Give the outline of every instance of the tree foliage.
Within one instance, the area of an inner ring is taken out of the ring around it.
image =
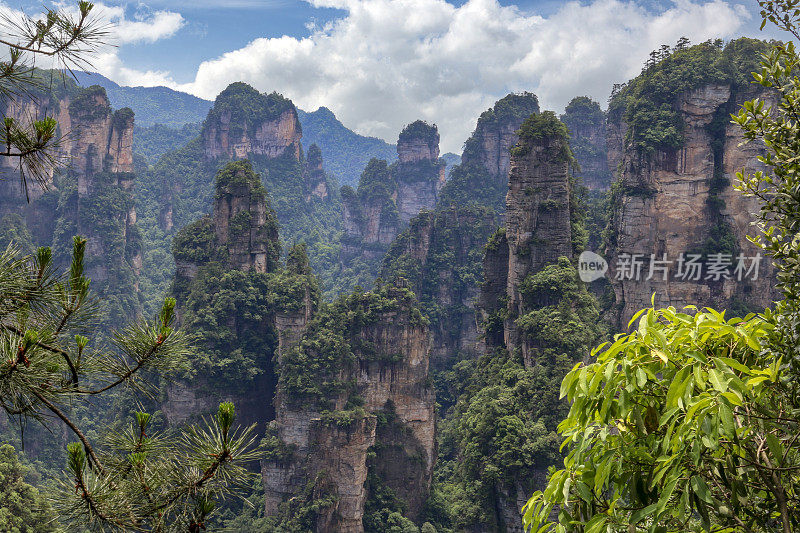
[[[14,448],[6,443],[0,446],[0,530],[10,533],[54,533],[59,531],[55,515],[46,497],[36,488],[25,480],[29,469],[21,463]]]
[[[570,449],[563,468],[551,477],[545,491],[536,494],[527,507],[526,518],[535,531],[604,531],[608,527],[633,531],[670,531],[711,530],[772,531],[776,516],[785,516],[795,529],[797,517],[794,507],[800,449],[795,445],[798,423],[779,377],[782,358],[761,346],[769,337],[771,316],[726,319],[723,313],[707,310],[691,315],[671,309],[647,309],[640,317],[638,330],[593,350],[594,364],[576,366],[563,380],[560,392],[572,403],[569,415],[558,427]],[[558,527],[547,522],[556,505],[560,506]]]

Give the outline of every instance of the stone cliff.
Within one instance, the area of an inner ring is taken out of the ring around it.
[[[264,94],[244,83],[233,83],[218,95],[202,126],[200,135],[182,147],[164,154],[147,175],[146,196],[139,201],[148,207],[147,219],[157,220],[161,230],[170,237],[177,230],[195,221],[211,211],[217,202],[213,185],[216,172],[228,162],[247,159],[271,195],[271,204],[282,228],[280,236],[284,243],[307,242],[310,259],[317,270],[326,275],[335,268],[336,260],[324,251],[342,233],[341,197],[332,186],[334,180],[323,171],[323,154],[317,146],[311,145],[305,153],[301,143],[302,133],[297,110],[291,101],[276,93]]]
[[[622,327],[635,312],[650,305],[651,295],[655,294],[655,305],[682,307],[689,304],[731,309],[735,313],[764,309],[775,297],[772,268],[766,257],[758,261],[758,249],[746,239],[759,208],[757,200],[745,197],[733,188],[736,172],[764,170],[758,159],[760,151],[756,144],[739,145],[744,140],[739,128],[727,119],[746,100],[759,97],[770,103],[772,95],[732,84],[709,84],[681,94],[674,105],[682,126],[683,142],[680,148],[659,150],[644,157],[630,144],[619,146],[620,136],[609,136],[610,154],[621,154],[618,190],[612,199],[614,212],[610,224],[612,242],[608,250],[609,266],[616,299],[612,318]],[[626,131],[626,125],[620,119],[610,126],[610,131]]]
[[[384,261],[380,275],[382,279],[406,278],[419,298],[424,313],[431,321],[432,343],[432,362],[437,369],[445,369],[461,355],[475,356],[479,339],[474,303],[481,289],[483,245],[501,222],[508,182],[512,148],[519,140],[517,131],[525,119],[539,111],[536,95],[524,93],[507,95],[479,117],[474,133],[466,142],[463,160],[452,169],[449,180],[441,191],[440,200],[433,212],[423,212],[410,221],[409,228],[399,235],[390,248]]]
[[[373,495],[365,484],[369,475],[374,476],[405,502],[408,516],[415,518],[420,514],[429,489],[435,456],[435,397],[428,377],[429,333],[410,291],[393,286],[383,286],[370,293],[354,293],[331,304],[309,319],[299,308],[291,320],[284,320],[290,331],[281,334],[282,344],[279,353],[280,376],[269,458],[262,463],[267,515],[290,521],[300,507],[314,505],[318,510],[315,516],[315,532],[362,532],[365,504]]]
[[[254,154],[274,158],[282,155],[287,152],[292,153],[299,159],[301,150],[300,141],[302,133],[296,109],[291,101],[276,93],[262,94],[245,83],[239,82],[230,85],[219,95],[203,126],[202,135],[204,156],[209,159],[217,159],[223,157],[230,159],[241,159]]]
[[[306,201],[310,200],[312,195],[324,200],[329,194],[327,177],[323,168],[323,162],[322,153],[320,149],[316,144],[312,144],[309,148],[306,157],[304,171],[306,197]]]
[[[606,143],[606,118],[598,103],[584,96],[574,98],[567,106],[561,119],[567,127],[570,133],[570,145],[581,170],[579,174],[582,178],[583,183],[589,190],[602,191],[609,189],[612,181],[612,174],[609,168]]]
[[[361,176],[357,191],[348,186],[341,188],[344,231],[340,260],[340,269],[347,270],[358,264],[359,277],[353,284],[369,285],[377,276],[380,262],[387,250],[389,245],[412,218],[422,211],[433,209],[445,181],[445,164],[439,157],[439,136],[437,128],[422,121],[417,121],[404,128],[399,137],[397,147],[398,161],[389,166],[384,160],[374,159],[370,161]]]
[[[54,151],[54,158],[63,164],[52,173],[48,190],[31,183],[27,196],[20,183],[19,172],[11,158],[0,158],[0,218],[12,214],[23,216],[36,246],[53,246],[59,260],[67,263],[73,235],[87,236],[86,272],[94,282],[94,286],[109,304],[106,310],[106,318],[116,325],[136,314],[140,307],[136,294],[142,261],[140,236],[136,225],[137,215],[133,199],[134,175],[132,146],[134,116],[130,109],[112,110],[104,88],[96,86],[81,90],[70,79],[60,79],[51,86],[45,85],[26,97],[2,102],[3,114],[22,123],[50,116],[58,121],[60,142]]]
[[[505,184],[510,167],[510,150],[518,141],[517,132],[523,121],[532,114],[540,111],[537,97],[533,93],[524,92],[517,94],[510,94],[495,103],[493,107],[480,115],[475,131],[465,145],[462,157],[462,163],[478,165],[486,170],[490,177]]]
[[[506,203],[505,225],[488,240],[483,260],[484,278],[478,300],[483,338],[483,350],[454,407],[443,423],[449,436],[444,456],[455,464],[474,442],[495,442],[506,424],[515,424],[521,433],[529,431],[540,436],[527,438],[557,448],[558,439],[556,427],[567,406],[558,400],[558,382],[575,361],[583,359],[598,336],[599,309],[579,279],[572,263],[573,250],[580,245],[576,226],[573,157],[568,144],[568,130],[551,111],[529,116],[519,129],[519,140],[511,151]],[[492,486],[480,504],[482,512],[465,520],[464,529],[479,532],[501,531],[523,533],[521,509],[532,491],[542,487],[549,466],[559,463],[559,455],[535,454],[521,461],[500,459],[501,453],[496,451],[498,459],[480,458],[486,466],[452,476],[453,482],[468,487],[478,483]],[[537,381],[521,395],[503,393]],[[491,417],[497,408],[503,413],[503,421]],[[516,457],[518,447],[511,446],[506,453]],[[504,473],[492,478],[492,468]],[[486,412],[487,421],[481,421],[480,412]]]
[[[406,224],[421,211],[432,209],[435,205],[440,191],[445,182],[445,165],[439,159],[439,135],[436,127],[419,120],[408,125],[401,131],[397,144],[398,162],[394,172],[397,189],[396,196],[396,203],[401,223]]]
[[[201,377],[194,379],[177,379],[167,386],[167,399],[162,408],[168,421],[173,425],[212,412],[221,401],[234,401],[239,419],[246,423],[257,423],[263,428],[274,416],[271,402],[275,388],[275,373],[271,362],[275,347],[275,330],[270,291],[275,273],[279,268],[280,247],[277,221],[259,176],[255,174],[249,161],[236,161],[228,164],[217,173],[214,213],[184,228],[175,237],[173,248],[177,270],[172,291],[179,303],[178,313],[184,326],[198,335],[206,360],[195,362],[195,370]],[[234,368],[250,364],[257,373],[253,376],[247,368]],[[210,329],[207,325],[209,319],[216,325]],[[237,355],[246,359],[234,363]]]
[[[496,228],[497,216],[492,211],[478,206],[462,207],[449,206],[422,213],[412,219],[410,227],[395,239],[385,257],[380,275],[381,279],[388,280],[404,278],[420,300],[423,312],[431,321],[432,345],[431,352],[432,364],[438,368],[444,368],[460,353],[474,353],[479,339],[474,302],[480,291],[479,285],[482,250],[487,239]]]
[[[520,140],[512,151],[506,207],[506,238],[509,250],[509,257],[507,277],[508,317],[506,321],[505,343],[510,346],[518,343],[516,319],[525,312],[524,303],[520,292],[523,281],[529,274],[539,271],[546,265],[556,263],[560,257],[572,258],[571,201],[572,187],[570,169],[572,157],[567,138],[563,133],[563,125],[551,113],[531,116],[521,128]],[[523,355],[527,355],[523,345]]]

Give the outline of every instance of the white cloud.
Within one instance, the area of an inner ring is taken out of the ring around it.
[[[150,43],[174,36],[185,24],[185,20],[181,14],[168,11],[150,11],[143,5],[133,14],[133,18],[128,18],[123,7],[96,3],[91,15],[95,25],[106,33],[101,46],[96,46],[93,52],[82,58],[88,64],[80,63],[78,67],[96,70],[122,84],[145,85],[150,86],[171,83],[167,72],[150,70],[143,71],[127,68],[118,57],[119,47],[127,44]],[[0,16],[6,17],[11,21],[19,21],[24,16],[39,18],[44,14],[31,12],[26,13],[0,2]],[[78,19],[77,6],[72,2],[56,2],[56,6],[63,12],[71,14],[74,20]],[[37,65],[44,68],[56,66],[53,60],[43,57],[37,57]],[[10,28],[3,28],[8,32]]]
[[[419,118],[438,123],[444,151],[459,151],[480,113],[509,91],[531,90],[538,95],[543,107],[560,111],[573,96],[587,94],[605,103],[613,83],[625,81],[637,74],[650,51],[687,35],[694,43],[713,38],[733,38],[750,16],[744,8],[724,1],[678,0],[655,14],[629,0],[594,0],[588,3],[569,2],[545,18],[493,0],[469,0],[459,8],[443,0],[309,0],[314,6],[345,9],[345,16],[323,26],[310,25],[308,37],[258,38],[244,47],[200,64],[193,83],[175,84],[165,72],[128,72],[119,62],[106,61],[103,72],[119,81],[145,85],[166,85],[211,99],[231,82],[242,80],[263,91],[280,91],[302,108],[314,109],[321,105],[331,108],[344,123],[357,131],[394,141],[403,125]],[[159,19],[154,15],[149,19],[153,34],[170,27],[166,17]]]
[[[100,4],[96,7],[97,11],[96,15],[108,24],[112,43],[121,45],[129,43],[152,42],[173,36],[185,23],[183,16],[176,12],[165,11],[145,12],[139,11],[135,13],[132,20],[127,18],[123,6],[108,6]]]

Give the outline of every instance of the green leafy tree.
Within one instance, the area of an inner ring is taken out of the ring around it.
[[[0,530],[11,533],[49,533],[58,531],[54,514],[46,498],[33,486],[25,480],[28,470],[20,461],[13,446],[5,444],[0,446],[0,506]]]
[[[595,363],[577,366],[562,381],[561,392],[571,403],[570,413],[558,428],[571,447],[563,468],[551,476],[546,489],[533,496],[526,509],[525,520],[536,531],[602,531],[611,530],[650,531],[755,531],[775,531],[782,516],[791,531],[797,526],[797,494],[800,448],[794,444],[799,424],[780,378],[781,357],[762,347],[772,331],[771,316],[726,319],[724,314],[709,310],[692,315],[671,309],[648,309],[642,316],[637,331],[594,349]],[[547,520],[556,507],[560,506],[557,526]]]

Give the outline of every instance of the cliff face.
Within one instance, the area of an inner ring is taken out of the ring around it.
[[[397,145],[398,161],[394,173],[397,186],[396,203],[401,223],[406,224],[420,211],[432,209],[435,205],[440,191],[445,182],[445,166],[439,159],[439,136],[437,128],[421,121],[417,121],[404,128],[399,137]]]
[[[229,85],[218,97],[203,126],[202,137],[205,157],[209,159],[224,157],[231,159],[241,159],[251,155],[259,155],[274,158],[289,152],[299,159],[302,133],[295,107],[291,102],[276,93],[262,94],[246,84],[240,82]]]
[[[176,265],[176,275],[172,291],[180,303],[179,314],[185,327],[197,334],[207,361],[196,361],[198,379],[176,380],[167,387],[167,400],[162,408],[168,421],[173,424],[210,412],[222,401],[234,401],[239,419],[245,423],[259,423],[262,427],[274,417],[271,401],[275,391],[275,372],[271,361],[275,345],[275,329],[270,292],[272,277],[279,267],[280,247],[275,214],[269,205],[266,192],[248,160],[228,164],[217,174],[214,214],[183,228],[175,238],[173,249]],[[246,366],[253,366],[257,375],[238,375],[237,370],[248,372]],[[207,320],[213,320],[217,326],[208,329]],[[231,359],[230,368],[219,363]]]
[[[431,320],[432,346],[431,350],[432,364],[442,369],[460,353],[475,353],[479,335],[473,302],[481,290],[477,281],[480,277],[481,252],[486,241],[496,227],[496,215],[488,209],[475,206],[459,208],[450,206],[420,214],[411,221],[410,227],[393,242],[383,262],[380,277],[385,280],[405,278],[420,300],[423,311]]]
[[[570,203],[571,187],[569,170],[571,159],[571,153],[566,138],[546,129],[558,119],[536,115],[527,122],[530,134],[529,138],[522,137],[512,152],[509,186],[506,202],[506,238],[509,250],[507,281],[508,313],[505,330],[505,343],[510,346],[518,342],[515,320],[525,312],[520,290],[523,281],[529,274],[540,270],[546,265],[556,263],[560,257],[572,258],[572,249]]]
[[[463,498],[479,508],[459,523],[459,531],[523,533],[521,509],[532,492],[543,488],[549,468],[563,460],[557,450],[561,439],[556,429],[569,407],[557,395],[562,377],[576,362],[584,359],[600,336],[598,305],[580,280],[571,259],[580,231],[580,221],[574,219],[574,179],[570,173],[573,161],[568,144],[568,129],[550,111],[531,115],[520,127],[519,141],[511,151],[505,223],[487,242],[484,258],[484,281],[478,302],[485,342],[483,354],[473,364],[472,371],[459,386],[461,393],[443,422],[440,459],[447,463],[441,472],[452,484],[466,488],[476,486],[491,487],[482,494]],[[528,437],[507,446],[496,446],[512,425]],[[537,453],[525,455],[523,443],[536,442]],[[478,454],[471,450],[485,446]],[[458,465],[455,474],[448,471]]]
[[[64,137],[58,148],[56,158],[65,165],[55,172],[59,174],[68,174],[77,178],[77,192],[82,197],[87,196],[94,185],[92,177],[99,172],[115,173],[115,184],[130,192],[133,185],[133,113],[128,108],[113,112],[104,89],[94,86],[83,90],[75,86],[69,79],[63,85],[34,94],[30,97],[3,101],[3,115],[22,123],[51,116],[59,122],[59,134]],[[0,208],[4,212],[29,211],[27,223],[38,242],[49,244],[52,237],[55,211],[46,212],[54,206],[46,205],[49,198],[44,198],[43,202],[36,202],[48,194],[40,187],[32,184],[27,193],[31,201],[30,207],[20,183],[16,160],[12,158],[0,158],[0,189],[3,193]],[[135,209],[126,214],[126,227],[132,226],[136,221]],[[59,189],[51,173],[51,186]]]
[[[570,146],[580,167],[583,184],[590,190],[605,191],[611,186],[612,175],[609,169],[606,141],[606,118],[598,103],[587,97],[576,97],[567,106],[561,119],[570,131]]]
[[[0,216],[14,213],[23,216],[36,246],[53,246],[57,258],[64,263],[68,261],[73,235],[87,236],[86,273],[93,279],[93,286],[108,303],[105,318],[110,325],[120,326],[122,321],[133,317],[140,310],[137,296],[139,275],[142,264],[140,237],[136,225],[137,216],[133,198],[134,176],[132,146],[134,117],[131,109],[112,111],[104,89],[96,86],[81,90],[69,80],[53,81],[54,87],[37,90],[30,97],[3,101],[3,114],[22,123],[51,116],[59,122],[59,135],[63,138],[55,153],[55,158],[64,164],[51,175],[48,191],[30,182],[27,196],[21,185],[16,160],[0,157]]]
[[[496,387],[515,387],[496,375],[497,370],[486,372],[482,368],[515,368],[520,381],[535,375],[550,382],[533,397],[521,397],[518,403],[505,399],[504,414],[519,418],[521,424],[538,424],[552,433],[554,440],[558,415],[565,407],[557,398],[559,374],[572,363],[563,362],[584,357],[582,344],[594,342],[598,316],[593,299],[587,294],[570,262],[573,252],[571,153],[569,149],[567,130],[551,111],[530,116],[522,125],[518,142],[511,152],[505,223],[487,242],[483,262],[484,278],[478,303],[484,335],[483,356],[455,408],[454,413],[494,408],[482,406],[493,400]],[[495,465],[505,473],[502,479],[495,479],[492,499],[482,504],[491,509],[469,530],[484,532],[494,531],[523,532],[521,509],[533,489],[541,488],[546,476],[548,460],[540,456],[529,460],[521,470],[509,464]],[[494,430],[474,431],[474,423],[451,415],[444,425],[462,439],[480,441],[494,438]],[[579,334],[565,340],[565,331],[577,324],[580,331],[592,332],[582,339]],[[482,475],[478,470],[460,481],[468,486]],[[458,447],[448,453],[455,458],[466,451]]]
[[[310,200],[312,195],[323,200],[328,197],[329,192],[327,178],[323,166],[322,152],[316,144],[312,144],[309,148],[306,157],[304,172],[306,197],[306,201]]]
[[[385,286],[372,293],[356,293],[331,305],[309,320],[299,309],[293,316],[289,333],[281,333],[282,343],[278,358],[281,374],[276,404],[277,409],[271,458],[262,462],[267,515],[290,518],[300,501],[321,507],[316,516],[316,532],[362,532],[365,503],[371,495],[364,484],[370,471],[404,501],[411,517],[419,516],[429,488],[435,455],[435,398],[428,378],[429,336],[424,321],[413,303],[413,296],[407,289]],[[337,354],[351,354],[343,358],[330,352],[332,344],[342,346]],[[317,361],[312,370],[306,362]]]
[[[474,302],[479,293],[482,276],[482,258],[484,245],[500,222],[508,189],[511,149],[519,140],[517,131],[525,119],[539,111],[537,98],[529,93],[507,95],[482,114],[471,137],[466,141],[463,160],[452,169],[449,180],[440,193],[440,200],[433,212],[420,214],[411,221],[408,229],[399,235],[387,253],[380,275],[382,279],[405,278],[419,298],[423,311],[430,320],[433,338],[432,361],[437,368],[444,369],[461,354],[475,355],[482,341],[478,334]]]
[[[614,240],[609,251],[609,273],[612,278],[617,304],[614,317],[623,326],[636,311],[650,305],[651,294],[655,293],[655,306],[684,306],[689,304],[733,309],[737,313],[750,309],[764,309],[775,297],[772,267],[766,258],[759,260],[757,278],[754,271],[747,273],[759,251],[745,239],[759,209],[757,200],[745,197],[731,187],[737,171],[751,172],[764,169],[757,160],[760,150],[755,143],[739,146],[743,139],[740,129],[726,119],[745,101],[757,96],[769,103],[774,97],[768,93],[757,93],[751,88],[738,88],[729,84],[709,84],[695,90],[681,94],[676,105],[683,128],[684,143],[678,150],[659,150],[650,157],[641,157],[632,146],[613,146],[612,153],[621,153],[620,191],[615,200],[612,228]],[[612,126],[617,130],[625,131],[624,123]]]
[[[348,269],[356,261],[360,261],[361,278],[357,281],[367,286],[377,275],[380,261],[391,243],[414,216],[422,211],[433,209],[445,181],[445,164],[439,157],[439,135],[435,125],[431,126],[421,121],[417,121],[404,128],[399,137],[397,147],[398,161],[390,166],[383,160],[372,159],[362,174],[357,191],[348,186],[342,187],[342,195],[344,232],[340,262],[341,269]]]
[[[256,272],[263,273],[274,270],[276,258],[272,252],[278,241],[278,233],[276,224],[269,224],[264,190],[260,183],[249,180],[247,176],[247,168],[235,168],[229,176],[223,171],[218,178],[216,198],[214,209],[214,225],[216,240],[218,244],[227,248],[229,268],[245,271],[252,269]]]
[[[486,111],[480,116],[475,130],[465,146],[462,162],[477,165],[485,169],[492,178],[505,182],[510,168],[510,149],[517,144],[518,138],[516,133],[524,120],[532,114],[539,112],[538,98],[534,95],[526,92],[518,94],[510,94],[495,103],[492,109]]]

